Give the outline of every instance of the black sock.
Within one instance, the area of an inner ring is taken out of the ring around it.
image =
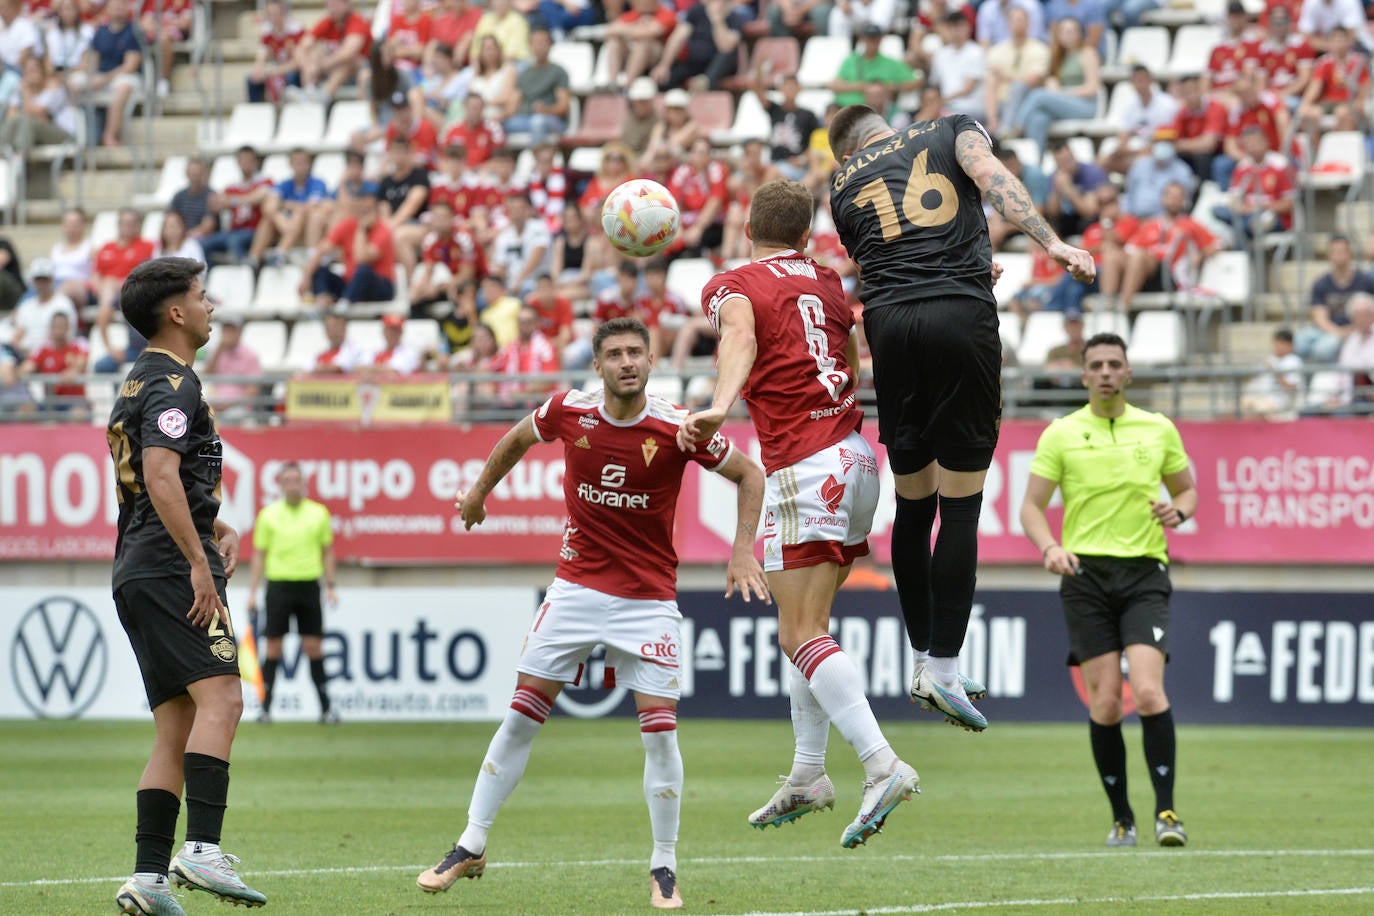
[[[940,528],[936,538],[931,561],[931,581],[933,616],[930,655],[937,657],[957,657],[962,647],[969,621],[975,589],[978,551],[978,523],[983,496],[981,492],[965,497],[939,497]]]
[[[266,658],[262,664],[262,669],[264,688],[263,711],[269,711],[271,706],[275,680],[280,663],[280,659]]]
[[[229,781],[229,762],[211,756],[195,753],[185,753],[184,761],[185,792],[188,818],[187,823],[186,841],[219,844],[227,800]]]
[[[1133,813],[1128,801],[1127,784],[1126,751],[1120,722],[1110,725],[1102,725],[1090,720],[1090,733],[1093,756],[1104,787],[1112,807],[1114,819],[1128,825],[1134,824]]]
[[[310,663],[311,677],[317,691],[322,713],[329,713],[330,703],[326,689],[327,678],[323,659],[312,659]]]
[[[892,566],[909,640],[913,649],[929,651],[931,635],[931,534],[938,503],[937,494],[913,501],[897,495],[896,510],[890,544]]]
[[[136,796],[137,823],[136,830],[136,852],[135,873],[151,873],[166,876],[175,840],[176,824],[180,811],[181,801],[177,796],[163,789],[139,789]]]
[[[1154,715],[1140,714],[1144,752],[1156,796],[1156,813],[1174,809],[1173,793],[1176,764],[1176,745],[1175,730],[1171,709]]]

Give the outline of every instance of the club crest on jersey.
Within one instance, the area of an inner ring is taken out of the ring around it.
[[[596,428],[599,424],[598,418],[589,414],[583,414],[578,419],[578,424],[583,428],[590,430]]]
[[[583,449],[590,449],[589,441],[586,435],[584,435],[575,440],[574,446]]]
[[[234,642],[226,637],[221,636],[214,641],[210,647],[210,651],[215,657],[224,662],[233,662],[237,656],[237,651]]]
[[[650,465],[659,448],[656,441],[653,437],[648,437],[642,444],[642,451],[646,466]]]
[[[818,491],[818,495],[824,504],[829,514],[835,515],[838,511],[846,490],[846,484],[840,482],[832,475],[828,475],[827,479],[822,483]]]

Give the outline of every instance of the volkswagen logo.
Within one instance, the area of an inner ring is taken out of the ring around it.
[[[79,717],[100,694],[108,670],[108,647],[98,619],[92,610],[73,598],[58,596],[45,599],[21,615],[12,645],[10,662],[16,693],[39,718],[62,719]]]

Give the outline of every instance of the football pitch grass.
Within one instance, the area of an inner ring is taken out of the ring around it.
[[[1374,911],[1373,731],[1185,727],[1180,730],[1178,808],[1190,833],[1187,849],[1160,849],[1152,842],[1152,798],[1134,719],[1127,723],[1131,794],[1142,831],[1139,849],[1103,848],[1111,817],[1090,760],[1086,726],[1000,724],[975,737],[913,714],[913,720],[886,725],[895,748],[921,772],[924,794],[895,810],[884,832],[856,851],[841,849],[838,838],[859,803],[861,771],[846,745],[832,732],[829,772],[840,793],[836,808],[780,829],[754,830],[744,819],[767,800],[791,758],[788,723],[683,720],[680,733],[686,772],[678,873],[689,913],[802,914],[957,912],[1042,913],[1069,912],[1366,913]],[[633,718],[582,722],[559,716],[544,726],[525,777],[489,837],[487,874],[431,898],[414,887],[415,876],[442,856],[462,830],[469,793],[494,724],[243,724],[235,749],[224,848],[241,856],[246,881],[269,896],[267,914],[611,914],[648,912],[649,827],[642,792],[642,749]],[[0,914],[114,913],[113,894],[133,866],[133,788],[151,740],[152,723],[0,722]],[[188,914],[230,911],[202,893],[183,898]]]

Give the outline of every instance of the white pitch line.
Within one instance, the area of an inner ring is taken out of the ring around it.
[[[1150,851],[1141,853],[1095,851],[1091,852],[981,854],[927,856],[900,854],[871,856],[860,853],[853,858],[861,862],[987,862],[1113,859],[1124,861],[1138,861],[1144,858],[1164,860],[1170,858],[1329,857],[1374,857],[1374,849],[1291,849],[1205,850],[1183,852]],[[250,870],[253,878],[317,876],[424,870],[428,863],[266,870]],[[623,867],[633,867],[645,864],[642,858],[563,861],[517,861],[488,863],[488,869]],[[715,866],[798,863],[834,863],[835,856],[747,856],[701,859],[684,858],[683,862]],[[103,877],[54,878],[0,882],[0,888],[8,888],[96,884],[127,880],[127,875]],[[894,912],[923,912],[923,910],[895,910]]]
[[[1305,897],[1374,895],[1374,886],[1364,887],[1298,890],[1216,892],[1165,895],[1039,898],[997,901],[969,901],[889,907],[861,907],[862,913],[877,916],[888,914],[917,914],[951,910],[984,909],[1011,907],[1068,906],[1107,904],[1168,902],[1192,902],[1216,900],[1299,898]],[[809,911],[779,911],[773,912],[753,911],[732,916],[852,916],[861,909],[853,907],[841,910]]]

